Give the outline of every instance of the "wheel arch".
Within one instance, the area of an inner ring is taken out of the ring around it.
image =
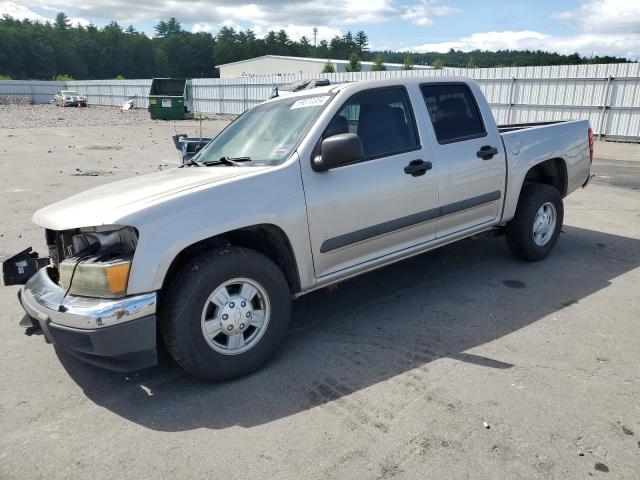
[[[547,184],[555,187],[563,198],[567,195],[568,182],[567,167],[564,159],[557,157],[542,161],[529,169],[525,175],[523,182],[523,187],[527,182]]]
[[[286,233],[279,227],[273,224],[266,223],[253,225],[232,230],[204,239],[183,248],[173,259],[163,279],[162,287],[163,289],[174,274],[190,259],[208,250],[228,246],[236,246],[255,250],[271,259],[282,271],[289,285],[291,293],[297,293],[301,291],[301,283],[299,271],[292,245]]]

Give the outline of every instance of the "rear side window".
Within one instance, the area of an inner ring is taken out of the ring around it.
[[[357,94],[346,102],[328,126],[323,136],[325,138],[342,133],[356,133],[362,141],[365,157],[367,159],[396,154],[417,148],[418,144],[413,115],[405,90],[401,88],[390,88],[381,90],[374,90]]]
[[[444,84],[440,85],[425,85],[421,87],[422,93],[439,143],[448,143],[481,137],[486,135],[480,112],[473,96],[466,85],[460,84]]]

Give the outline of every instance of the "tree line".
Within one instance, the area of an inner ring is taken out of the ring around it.
[[[336,36],[329,41],[321,41],[314,45],[309,37],[305,36],[298,40],[291,39],[285,30],[271,31],[260,39],[252,30],[236,30],[230,27],[222,27],[215,35],[205,32],[192,33],[185,30],[177,19],[162,20],[157,24],[152,38],[130,26],[124,28],[114,21],[101,28],[94,26],[72,26],[67,16],[60,12],[53,22],[40,23],[27,20],[19,20],[6,16],[0,19],[0,78],[27,79],[89,79],[175,77],[209,77],[218,76],[214,66],[267,54],[338,59],[349,59],[353,69],[360,69],[360,61],[375,61],[377,70],[384,70],[384,63],[402,63],[408,68],[415,64],[472,68],[479,67],[545,65],[596,63],[621,63],[629,60],[616,57],[583,57],[578,54],[564,55],[540,51],[515,51],[511,50],[462,52],[453,49],[445,53],[414,53],[391,51],[371,51],[365,31]]]

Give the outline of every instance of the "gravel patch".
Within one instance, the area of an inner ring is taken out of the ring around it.
[[[148,111],[144,109],[136,109],[124,112],[119,112],[118,107],[96,106],[90,106],[82,108],[66,107],[64,108],[49,104],[47,105],[0,105],[0,128],[12,129],[17,128],[60,127],[85,126],[120,125],[131,125],[143,122],[151,122]]]
[[[0,129],[51,127],[100,126],[113,125],[166,124],[168,121],[150,119],[150,115],[146,109],[141,108],[120,112],[118,107],[91,105],[82,108],[68,107],[60,107],[50,104],[45,105],[0,105]],[[206,121],[217,120],[231,121],[236,115],[206,114]]]
[[[0,105],[12,105],[16,104],[23,105],[30,105],[32,102],[31,98],[26,96],[4,95],[0,95]]]

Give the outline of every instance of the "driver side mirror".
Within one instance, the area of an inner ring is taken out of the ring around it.
[[[361,161],[364,159],[363,145],[358,135],[351,133],[344,133],[329,137],[323,140],[321,145],[320,154],[312,160],[312,167],[314,171],[319,172],[326,171],[333,168]]]

